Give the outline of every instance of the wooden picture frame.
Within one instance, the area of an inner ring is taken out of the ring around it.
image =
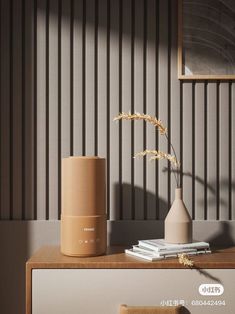
[[[205,15],[210,8],[211,0],[197,0],[193,2],[187,0],[178,0],[178,79],[183,80],[235,80],[235,34],[234,36],[234,42],[224,36],[223,32],[227,30],[229,26],[222,24],[223,16],[224,15],[229,12],[220,11],[220,7],[211,9],[219,16],[222,16],[220,21],[215,19],[215,23],[217,23],[217,32],[213,31],[209,27],[211,21],[209,16],[207,22],[207,17],[203,16],[205,22],[204,23],[203,28],[197,19],[201,18],[200,14],[205,7]],[[184,5],[187,5],[187,1],[189,6],[194,6],[198,5],[198,7],[201,11],[192,10],[193,14],[190,17],[190,21],[188,22],[184,16]],[[206,57],[208,57],[208,65],[209,73],[201,73],[202,69],[206,68],[205,65]],[[231,10],[232,17],[228,22],[233,22],[233,13],[235,17],[235,11]],[[221,42],[213,41],[213,37],[216,37],[221,38]],[[189,47],[185,48],[184,38],[186,38],[186,45],[190,42]],[[184,21],[191,23],[193,24],[185,27]],[[225,52],[220,49],[216,49],[220,44],[219,48],[224,47],[226,50]],[[231,68],[231,73],[220,73],[223,71],[227,71]],[[219,69],[218,74],[215,73],[217,64],[219,64],[218,69]],[[212,4],[216,4],[219,5],[220,0],[218,0]],[[187,29],[187,35],[184,34],[185,28]],[[228,45],[225,45],[225,41],[229,41]],[[200,54],[201,50],[203,55],[201,59]],[[219,61],[212,63],[212,60]],[[208,38],[203,38],[203,34]],[[190,60],[187,65],[186,60]],[[199,52],[198,59],[197,56],[197,52]],[[196,27],[194,28],[194,21],[195,23]],[[187,67],[189,63],[191,67]],[[195,22],[193,19],[195,15]],[[208,30],[206,27],[208,23]],[[229,36],[233,37],[230,33]],[[235,24],[235,18],[234,20],[234,26]],[[221,35],[219,32],[221,29]],[[213,52],[214,54],[214,60],[213,57]],[[197,71],[197,66],[199,70]]]

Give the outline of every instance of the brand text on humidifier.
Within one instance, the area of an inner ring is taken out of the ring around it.
[[[88,232],[94,232],[95,230],[94,226],[93,228],[83,228],[83,231]]]

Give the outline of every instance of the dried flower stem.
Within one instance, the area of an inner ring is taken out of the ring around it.
[[[174,148],[171,142],[170,141],[168,136],[166,132],[165,136],[167,140],[170,144],[170,146],[172,150],[174,155],[177,162],[177,166],[175,167],[176,169],[177,170],[180,170],[180,162],[179,162]],[[174,175],[175,177],[177,188],[181,187],[180,186],[180,175],[179,171],[177,171],[176,174]]]

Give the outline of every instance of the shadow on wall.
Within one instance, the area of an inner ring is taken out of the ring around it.
[[[146,191],[139,187],[134,187],[133,191],[131,184],[124,183],[120,186],[118,182],[114,187],[115,191],[114,196],[114,217],[117,217],[118,220],[121,214],[123,220],[111,221],[111,228],[109,237],[110,241],[110,244],[123,244],[127,245],[135,243],[138,239],[153,238],[163,238],[164,232],[162,220],[157,220],[159,213],[159,209],[161,209],[161,214],[165,217],[168,211],[168,203],[161,199],[157,199],[156,194]],[[138,200],[142,200],[143,204],[143,209],[142,214],[143,218],[134,220],[136,216],[135,208],[135,204],[132,204],[133,193],[138,196]],[[123,202],[124,203],[120,204],[120,189],[122,189]],[[129,221],[132,221],[131,228],[128,227]],[[119,212],[121,207],[121,213]],[[144,199],[146,201],[144,204]],[[144,211],[147,210],[147,213]]]
[[[0,224],[0,277],[0,314],[25,314],[25,263],[30,256],[43,245],[58,245],[59,241],[60,221],[1,221]]]
[[[121,30],[123,38],[131,38],[133,35],[138,42],[139,39],[142,43],[144,36],[143,28],[144,10],[144,2],[136,4],[136,1],[121,1],[110,1],[112,3],[102,0],[98,2],[90,1],[75,1],[72,9],[70,1],[62,1],[61,10],[61,16],[62,20],[68,23],[68,26],[71,19],[71,9],[73,10],[72,18],[79,23],[85,22],[87,28],[93,30],[98,26],[99,31],[104,33],[109,32],[115,36],[119,36]],[[155,32],[148,37],[148,42],[151,41],[155,42],[155,38],[156,36],[155,31],[159,28],[157,19],[156,18],[159,13],[159,4],[154,2],[149,1],[148,7],[152,9],[148,11],[148,18],[157,24],[152,26],[152,31]],[[58,4],[50,5],[50,18],[57,17],[60,9]],[[38,11],[45,15],[46,9],[46,4],[42,1],[37,1],[37,7]],[[162,36],[158,39],[161,46],[168,46],[167,36]],[[122,18],[125,22],[125,27],[120,27],[120,11],[122,11]],[[133,34],[132,32],[132,21],[134,22]],[[177,6],[173,0],[173,4],[177,9]],[[138,18],[140,23],[135,22]],[[86,6],[83,6],[84,2]],[[84,13],[86,14],[84,19]],[[141,23],[143,27],[140,27]]]
[[[211,246],[212,246],[225,249],[226,248],[234,247],[235,245],[235,241],[232,236],[232,231],[230,226],[228,222],[222,221],[224,222],[220,222],[220,230],[215,234],[207,239],[205,240],[211,244]]]
[[[134,188],[134,193],[138,193],[140,199],[146,199],[148,203],[148,211],[146,219],[133,220],[135,217],[135,209],[134,205],[132,206],[131,200],[133,191],[131,185],[126,183],[122,184],[121,186],[117,183],[114,187],[115,191],[114,214],[117,219],[118,220],[110,222],[111,227],[109,231],[109,240],[111,245],[132,245],[141,239],[154,238],[164,238],[164,224],[163,220],[158,220],[159,209],[163,210],[163,217],[166,217],[168,210],[168,203],[161,199],[157,199],[156,195],[148,191],[144,192],[143,188],[137,187]],[[211,244],[211,247],[218,248],[227,248],[235,246],[234,232],[229,222],[223,221],[218,221],[214,220],[217,226],[213,235],[208,238],[203,239]],[[194,227],[194,234],[196,237],[200,234],[201,230],[196,224]],[[120,187],[122,190],[123,202],[122,206],[120,206]],[[214,194],[213,186],[208,184],[208,189]],[[197,178],[198,182],[204,184],[203,179]],[[122,220],[119,221],[120,213]],[[232,184],[232,188],[234,188],[235,184]],[[128,213],[124,212],[128,209]],[[121,214],[120,212],[121,207]],[[144,214],[144,207],[143,212]]]
[[[203,186],[206,186],[207,191],[210,192],[210,196],[207,200],[207,204],[209,205],[213,205],[217,204],[217,192],[215,187],[216,187],[218,182],[217,181],[207,182],[203,179],[198,176],[193,175],[191,172],[183,172],[182,175],[184,177],[189,177],[191,178],[196,182]],[[228,179],[221,179],[219,182],[219,186],[220,190],[231,190],[231,191],[235,190],[235,182],[231,182],[230,183]],[[229,205],[227,201],[220,197],[219,202],[218,200],[220,206],[221,205],[229,206]],[[205,205],[203,200],[198,200],[199,204],[203,206]],[[169,171],[169,170],[168,168],[164,167],[162,171],[164,172],[164,173]],[[170,170],[173,173],[177,173],[179,171],[171,169]]]
[[[155,193],[147,191],[140,187],[136,186],[133,187],[130,183],[121,183],[123,184],[116,183],[114,186],[114,201],[112,210],[114,210],[114,215],[118,220],[120,216],[125,220],[139,220],[145,220],[158,219],[160,210],[161,212],[161,216],[165,217],[169,209],[168,207],[168,203],[164,200],[160,198],[157,198]],[[135,206],[139,200],[142,204],[141,212],[137,212]],[[120,204],[120,194],[122,200],[122,204]]]
[[[2,221],[0,225],[0,247],[1,251],[0,284],[0,290],[1,294],[0,301],[0,308],[2,314],[21,314],[25,313],[25,263],[27,259],[28,255],[28,249],[27,245],[28,239],[27,223],[22,223],[12,222],[11,230],[9,230],[9,221]]]

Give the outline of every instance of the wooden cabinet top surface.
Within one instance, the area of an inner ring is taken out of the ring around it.
[[[64,256],[64,255],[60,253],[60,246],[45,246],[36,252],[27,262],[27,270],[38,268],[40,269],[47,268],[53,269],[62,268],[69,269],[80,268],[113,269],[164,269],[177,268],[181,269],[185,267],[178,263],[178,259],[170,259],[151,262],[128,256],[123,253],[125,247],[111,247],[107,249],[106,255],[94,257],[81,258]],[[232,248],[213,250],[211,254],[195,256],[191,258],[194,262],[194,268],[219,269],[235,269],[235,247]]]

